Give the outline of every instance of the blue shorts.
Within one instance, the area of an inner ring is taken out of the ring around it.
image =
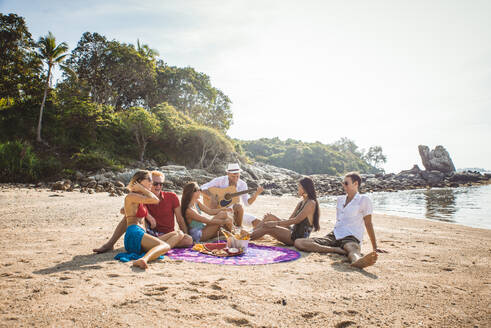
[[[126,251],[130,253],[134,253],[138,254],[142,253],[141,245],[141,241],[145,232],[145,230],[141,227],[137,225],[131,225],[127,227],[127,228],[124,239],[124,244]]]
[[[200,228],[192,228],[188,230],[189,234],[192,238],[195,243],[200,241],[202,234],[202,229]]]

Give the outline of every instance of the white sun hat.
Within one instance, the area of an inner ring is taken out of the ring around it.
[[[227,169],[227,173],[240,173],[242,171],[238,163],[229,163]]]

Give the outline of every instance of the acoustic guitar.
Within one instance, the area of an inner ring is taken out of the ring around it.
[[[218,208],[224,208],[229,206],[232,204],[236,204],[240,202],[239,196],[248,193],[250,193],[257,190],[253,188],[238,192],[237,193],[236,186],[231,186],[224,188],[212,187],[207,190],[212,194],[211,198],[204,193],[202,193],[203,199],[204,204],[212,209],[212,198],[218,199]]]

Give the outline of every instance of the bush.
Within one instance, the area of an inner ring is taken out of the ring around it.
[[[9,141],[5,143],[0,143],[0,181],[5,182],[30,182],[35,180],[39,175],[38,169],[39,167],[39,160],[35,153],[32,150],[32,146],[26,142],[18,141]]]
[[[38,177],[41,178],[48,178],[59,175],[62,171],[63,166],[61,160],[60,162],[59,158],[51,155],[49,155],[40,159],[39,162],[37,170],[38,170]]]
[[[227,160],[229,155],[234,151],[233,143],[229,140],[218,130],[197,124],[193,124],[186,127],[183,131],[183,135],[179,142],[181,146],[180,157],[180,162],[181,162],[188,166],[194,166],[197,168],[203,168],[210,169],[218,162]]]
[[[118,162],[111,158],[107,153],[100,151],[90,151],[86,152],[83,150],[77,153],[73,154],[72,158],[73,162],[73,167],[83,170],[94,171],[103,168],[109,168],[115,170],[122,170],[122,165]]]

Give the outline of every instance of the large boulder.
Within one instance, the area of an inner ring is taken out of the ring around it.
[[[438,185],[442,183],[445,177],[445,173],[435,170],[431,170],[433,171],[423,171],[421,172],[421,176],[430,186],[434,186]]]
[[[399,175],[408,175],[410,174],[415,175],[419,175],[421,171],[421,170],[417,164],[415,164],[412,168],[408,170],[404,170],[399,173]]]
[[[418,148],[422,161],[426,171],[438,171],[446,174],[450,174],[456,171],[453,163],[448,152],[444,147],[440,145],[436,146],[434,150],[430,151],[428,146],[420,145],[419,144]]]

